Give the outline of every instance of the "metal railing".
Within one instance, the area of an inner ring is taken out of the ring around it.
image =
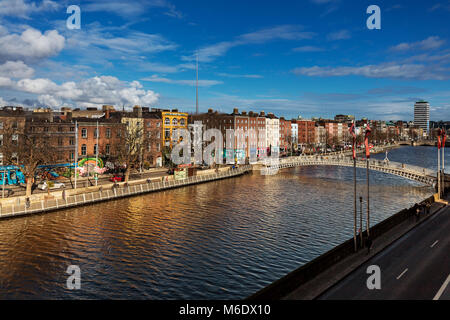
[[[369,160],[369,169],[396,175],[427,184],[432,185],[437,181],[436,172],[430,169],[420,167],[396,162],[380,160]],[[353,166],[353,159],[336,155],[333,156],[317,155],[315,156],[303,156],[286,159],[280,159],[279,163],[266,164],[269,170],[286,168],[290,167],[299,166],[324,165],[341,166],[349,167]],[[357,160],[355,165],[359,168],[365,168],[368,163],[364,160]]]
[[[225,171],[202,175],[193,176],[178,180],[150,182],[128,186],[116,187],[105,189],[100,188],[100,191],[87,192],[82,194],[70,195],[63,198],[55,198],[43,200],[37,202],[14,204],[4,207],[0,207],[0,218],[10,217],[38,213],[84,205],[104,201],[121,198],[179,187],[227,178],[240,175],[251,170],[251,165],[243,165],[236,168]]]

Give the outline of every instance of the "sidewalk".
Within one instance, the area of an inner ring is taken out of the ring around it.
[[[323,272],[318,276],[302,285],[292,292],[282,298],[284,300],[311,300],[316,298],[345,277],[358,267],[393,243],[405,234],[424,221],[445,206],[445,204],[438,202],[433,203],[429,214],[422,214],[420,220],[416,221],[415,217],[408,219],[394,227],[378,238],[374,239],[371,252],[367,255],[367,248],[363,248],[354,254],[337,263],[332,267]],[[448,194],[446,200],[450,199]]]

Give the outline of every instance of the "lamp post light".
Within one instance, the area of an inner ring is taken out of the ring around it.
[[[359,197],[360,203],[360,240],[361,248],[363,248],[363,224],[362,220],[363,220],[362,208],[362,204],[363,200],[362,196]]]

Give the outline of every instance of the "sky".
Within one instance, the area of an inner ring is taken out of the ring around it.
[[[337,114],[351,114],[359,118],[390,120],[412,120],[414,102],[422,99],[430,102],[430,120],[450,120],[450,0],[426,1],[404,0],[299,0],[295,1],[209,0],[157,0],[123,1],[116,0],[52,1],[0,0],[0,105],[18,105],[28,107],[100,107],[105,103],[128,109],[135,105],[159,108],[176,108],[188,112],[195,112],[196,55],[199,61],[199,109],[204,113],[210,108],[226,113],[237,107],[241,111],[264,111],[288,118],[333,117]],[[368,29],[366,22],[371,15],[366,12],[370,4],[380,7],[381,29]],[[66,22],[73,12],[67,13],[69,5],[79,5],[81,21],[79,29],[69,29]]]

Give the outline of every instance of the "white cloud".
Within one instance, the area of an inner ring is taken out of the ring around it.
[[[397,51],[418,50],[432,50],[440,48],[445,42],[445,40],[439,38],[439,36],[431,36],[421,41],[410,43],[401,43],[397,45],[390,48],[391,51]]]
[[[292,51],[297,52],[317,52],[324,51],[324,49],[319,47],[313,46],[300,46],[302,47],[293,48]]]
[[[122,30],[115,27],[103,27],[97,22],[85,26],[81,29],[74,33],[61,26],[61,31],[66,37],[66,48],[65,52],[70,52],[75,58],[79,60],[78,63],[87,64],[97,63],[103,65],[110,63],[115,60],[120,60],[129,63],[138,61],[139,63],[146,59],[146,55],[176,49],[178,46],[174,43],[157,34],[151,34],[135,31]]]
[[[256,79],[263,78],[263,76],[255,74],[237,74],[221,73],[216,74],[222,77],[233,78],[245,78]]]
[[[280,26],[272,27],[249,33],[243,34],[237,37],[232,41],[224,41],[198,49],[198,55],[199,61],[206,62],[210,62],[217,58],[226,54],[231,49],[238,46],[253,44],[261,44],[278,40],[298,40],[309,39],[313,37],[316,33],[302,31],[302,27],[291,25],[282,25]],[[182,56],[183,60],[192,61],[196,59],[196,54],[189,56]]]
[[[34,69],[28,66],[24,63],[21,61],[8,61],[1,65],[0,66],[0,76],[8,77],[13,78],[27,78],[32,77],[34,73]]]
[[[353,67],[343,66],[345,67],[322,67],[318,66],[297,68],[293,70],[294,74],[301,75],[322,77],[341,76],[363,76],[369,78],[391,78],[398,79],[443,80],[450,78],[445,70],[438,67],[434,68],[419,64],[406,64],[384,63],[384,64]]]
[[[342,40],[351,38],[350,32],[347,30],[339,30],[341,31],[332,32],[327,35],[327,39],[333,41],[338,40]]]
[[[156,75],[154,75],[149,78],[145,78],[141,79],[142,81],[155,82],[161,83],[176,84],[181,85],[196,86],[196,80],[177,80],[159,77]],[[198,82],[198,86],[201,87],[208,87],[221,84],[223,83],[222,81],[210,80],[199,80]]]
[[[0,62],[11,60],[34,61],[44,59],[57,54],[64,48],[65,38],[59,34],[56,30],[47,31],[43,34],[38,30],[32,28],[28,28],[20,34],[7,34],[0,37]]]
[[[131,18],[137,17],[142,15],[152,9],[158,8],[164,10],[164,14],[171,17],[176,18],[182,18],[184,15],[180,11],[176,9],[175,5],[166,0],[147,0],[135,1],[129,2],[121,0],[95,0],[93,1],[89,1],[83,5],[83,10],[90,12],[107,12],[115,14],[122,17]]]
[[[109,76],[100,76],[91,78],[78,82],[66,82],[59,85],[48,79],[23,79],[16,82],[6,78],[0,78],[0,87],[3,87],[21,92],[36,94],[40,103],[53,107],[61,106],[62,103],[68,103],[72,102],[78,106],[84,106],[88,105],[95,106],[100,106],[104,104],[121,105],[131,106],[136,104],[143,105],[154,105],[158,100],[160,95],[150,90],[144,90],[141,84],[136,81],[129,83],[122,81],[115,77]]]
[[[28,3],[23,0],[2,0],[0,3],[0,16],[10,16],[8,17],[14,16],[26,19],[28,19],[31,14],[39,12],[52,11],[59,9],[61,5],[56,2],[48,0],[43,0],[40,5],[33,2]]]

